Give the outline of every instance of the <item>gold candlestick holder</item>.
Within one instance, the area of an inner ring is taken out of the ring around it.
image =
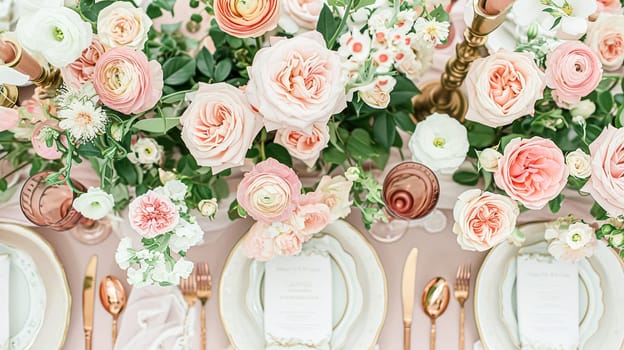
[[[19,94],[18,88],[14,85],[2,84],[0,87],[0,106],[8,108],[12,108],[16,105],[18,100]]]
[[[481,56],[480,52],[486,43],[488,35],[502,24],[511,5],[496,15],[487,15],[484,9],[486,0],[474,0],[474,15],[471,25],[464,31],[464,40],[456,46],[456,55],[448,61],[440,80],[426,82],[420,87],[421,93],[412,99],[414,110],[414,117],[420,121],[435,112],[445,113],[463,122],[468,108],[468,101],[460,88],[468,73],[472,62]]]

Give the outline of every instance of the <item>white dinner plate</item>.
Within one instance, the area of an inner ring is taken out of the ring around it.
[[[1,223],[0,228],[0,244],[11,247],[32,258],[43,283],[46,301],[43,312],[43,325],[36,333],[32,345],[29,349],[37,350],[42,349],[62,349],[68,329],[71,306],[71,298],[69,288],[64,270],[51,246],[36,233],[26,228],[17,225]]]
[[[520,249],[507,241],[490,250],[480,270],[475,283],[474,313],[478,331],[483,345],[486,350],[511,350],[518,349],[508,332],[505,320],[502,314],[502,300],[501,285],[504,281],[509,261],[517,256]],[[612,349],[624,349],[624,334],[621,330],[624,323],[624,305],[619,294],[624,288],[624,264],[617,254],[601,240],[595,254],[587,260],[599,278],[604,310],[600,319],[598,328],[586,341],[581,350]],[[520,227],[526,238],[525,246],[533,245],[544,239],[545,223],[535,223]],[[591,283],[589,276],[585,282]]]
[[[323,230],[323,234],[335,238],[345,252],[354,260],[357,273],[357,281],[361,287],[362,303],[353,322],[353,326],[346,333],[343,347],[331,348],[335,350],[365,350],[374,348],[385,319],[387,302],[387,289],[385,273],[376,253],[372,247],[359,231],[349,224],[343,221],[338,221],[329,225]],[[223,270],[219,290],[219,303],[221,320],[232,347],[236,350],[258,350],[264,348],[264,335],[258,324],[258,318],[247,306],[247,289],[251,287],[250,270],[253,264],[251,260],[244,255],[241,239],[231,251]],[[348,303],[358,302],[350,296],[340,295],[340,289],[334,299],[348,298]],[[343,289],[348,290],[349,285],[355,284],[350,277],[345,277]],[[313,243],[320,245],[331,244],[332,239]],[[346,305],[343,309],[345,319],[351,307]],[[334,268],[339,267],[334,256]],[[343,273],[349,273],[345,263]],[[344,257],[339,257],[343,263]],[[335,301],[340,305],[340,300]]]

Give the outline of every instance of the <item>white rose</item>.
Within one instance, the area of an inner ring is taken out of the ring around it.
[[[369,84],[358,88],[358,95],[366,104],[373,108],[381,109],[385,109],[388,105],[390,101],[390,94],[396,84],[396,79],[390,76],[378,76]]]
[[[466,128],[455,119],[446,115],[434,113],[423,121],[418,123],[414,132],[409,141],[409,147],[414,161],[420,162],[432,169],[434,171],[439,171],[443,173],[452,173],[462,164],[466,157],[469,147],[467,132]]]
[[[120,240],[118,247],[115,254],[115,260],[119,267],[123,269],[127,269],[130,265],[130,261],[134,256],[131,238],[125,237]]]
[[[584,118],[587,118],[591,116],[596,110],[596,105],[590,100],[582,100],[577,104],[573,107],[572,107],[570,111],[573,117],[580,116]]]
[[[218,203],[216,199],[217,198],[214,198],[206,200],[208,199],[201,200],[198,204],[198,209],[203,217],[213,217],[216,213],[218,209]]]
[[[360,175],[360,171],[358,167],[349,167],[345,172],[345,176],[347,180],[351,181],[355,181],[359,179]]]
[[[590,156],[579,149],[571,152],[566,155],[566,164],[569,170],[570,175],[578,178],[583,179],[588,178],[591,174],[591,161]]]
[[[605,13],[601,13],[596,21],[591,23],[587,35],[586,42],[598,56],[605,71],[616,71],[621,68],[624,62],[624,15],[614,15]]]
[[[323,176],[320,181],[315,192],[321,193],[322,197],[321,201],[330,208],[330,222],[348,216],[351,211],[351,202],[349,200],[350,191],[353,183],[342,176],[337,176],[333,177],[327,176]]]
[[[73,207],[85,217],[94,220],[98,220],[108,215],[112,210],[115,204],[114,196],[98,188],[90,187],[87,192],[81,195],[73,201]]]
[[[141,8],[137,8],[127,2],[117,1],[105,8],[99,13],[97,21],[98,35],[101,42],[105,45],[111,47],[118,47],[122,46],[142,50],[147,38],[148,33],[152,25],[152,21]]]
[[[202,241],[204,233],[199,224],[195,223],[190,223],[185,220],[180,220],[179,224],[178,224],[174,230],[174,235],[172,235],[169,242],[169,246],[171,250],[175,252],[186,251],[197,244]]]
[[[16,31],[18,39],[25,49],[30,52],[40,54],[52,65],[61,68],[73,62],[81,56],[84,49],[91,45],[93,34],[91,25],[83,20],[75,11],[64,7],[52,8],[41,9],[31,15],[21,17],[17,24]]]
[[[170,198],[175,201],[183,201],[187,193],[187,187],[181,180],[174,179],[166,182],[164,186],[168,193]]]
[[[281,8],[279,26],[289,33],[293,34],[299,32],[301,29],[306,30],[311,30],[315,29],[321,11],[325,2],[324,0],[281,0]]]
[[[150,164],[159,163],[162,157],[163,153],[163,149],[154,139],[150,138],[139,138],[135,144],[131,146],[131,152],[127,156],[130,161],[135,164]]]
[[[59,8],[63,6],[65,0],[17,0],[13,1],[15,8],[15,18],[20,18],[27,15],[32,14],[36,12],[41,9]],[[9,5],[12,1],[8,1]]]
[[[498,168],[499,159],[502,157],[502,154],[496,150],[492,148],[487,148],[478,153],[478,159],[480,167],[489,172],[495,172]]]
[[[176,179],[176,175],[172,172],[163,170],[164,169],[158,168],[159,178],[162,184],[164,184],[168,182]]]

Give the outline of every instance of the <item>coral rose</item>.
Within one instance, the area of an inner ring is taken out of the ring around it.
[[[127,2],[117,1],[101,10],[98,16],[97,23],[98,34],[102,42],[109,47],[118,47],[123,46],[136,49],[141,50],[147,40],[148,33],[152,25],[152,21],[147,15],[143,9],[135,7],[131,3]]]
[[[131,227],[141,235],[146,238],[152,238],[171,231],[175,228],[180,220],[179,214],[177,208],[169,198],[154,191],[150,191],[138,197],[131,202],[129,206],[129,219]]]
[[[261,49],[255,56],[250,72],[250,80],[245,90],[250,102],[264,117],[264,124],[268,131],[284,128],[290,128],[305,131],[310,129],[314,123],[327,123],[331,115],[339,112],[346,108],[346,96],[342,76],[340,59],[337,53],[326,48],[322,35],[315,31],[302,34],[291,39],[281,40],[270,47]]]
[[[80,57],[72,63],[61,69],[64,82],[75,89],[78,89],[88,82],[92,82],[95,70],[95,66],[100,57],[104,54],[105,50],[104,47],[96,36],[94,36],[90,46],[85,49]]]
[[[136,114],[144,112],[154,107],[162,95],[163,84],[163,73],[160,64],[155,61],[148,61],[147,57],[143,52],[124,47],[117,47],[109,50],[102,55],[95,66],[94,86],[103,104],[125,114]]]
[[[288,129],[278,129],[278,130],[275,136],[275,142],[285,147],[291,156],[304,162],[309,167],[313,167],[319,157],[321,151],[326,148],[330,138],[329,133],[329,127],[325,124],[317,124],[319,123],[313,125],[311,132],[309,135],[298,130]]]
[[[187,96],[191,103],[181,117],[182,131],[182,139],[189,150],[199,165],[212,167],[214,173],[218,173],[226,169],[242,165],[247,151],[251,145],[255,137],[262,127],[262,120],[251,108],[244,93],[239,89],[225,83],[211,84],[211,85],[200,83],[198,91]]]
[[[276,0],[215,0],[213,5],[215,18],[221,30],[233,36],[241,38],[254,37],[260,36],[276,27],[279,20],[279,2]]]
[[[599,137],[590,144],[591,168],[591,177],[582,190],[591,194],[598,204],[606,210],[612,216],[624,215],[624,128],[616,128],[610,125],[601,133]]]
[[[551,200],[558,196],[567,184],[568,172],[563,153],[553,141],[536,136],[530,139],[515,138],[506,145],[503,156],[499,161],[499,167],[493,175],[497,186],[505,191],[511,198],[520,201],[527,209],[541,209]]]
[[[624,62],[624,16],[620,15],[601,14],[595,22],[590,24],[586,40],[586,42],[598,56],[603,67],[607,71],[615,71],[621,68]]]
[[[599,58],[588,46],[581,42],[577,41],[567,41],[557,47],[547,55],[546,68],[546,83],[549,88],[553,89],[552,94],[554,99],[560,107],[566,108],[580,102],[581,98],[592,92],[598,85],[602,77],[602,66]]]
[[[476,60],[467,76],[466,87],[470,103],[466,119],[492,127],[497,127],[510,124],[515,120],[527,115],[534,115],[534,103],[543,96],[543,91],[545,87],[544,76],[533,60],[533,54],[529,53],[510,52],[502,50],[492,55]]]

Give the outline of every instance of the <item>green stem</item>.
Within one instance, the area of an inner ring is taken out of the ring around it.
[[[3,176],[2,179],[6,179],[17,172],[25,167],[31,163],[29,162],[28,162],[21,164],[21,165],[14,169],[10,172]]]
[[[356,0],[349,0],[345,8],[345,12],[340,22],[338,27],[333,35],[327,44],[327,47],[330,49],[334,46],[340,35],[346,23],[351,11],[351,9],[355,1]]]
[[[260,148],[259,150],[262,161],[266,160],[265,147],[265,143],[267,138],[267,134],[266,129],[263,128],[262,131],[260,143]]]

